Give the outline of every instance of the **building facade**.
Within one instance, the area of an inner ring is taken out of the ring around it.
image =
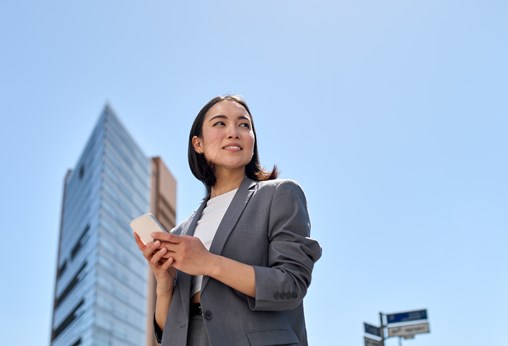
[[[168,230],[174,227],[176,216],[176,181],[160,158],[147,158],[110,108],[106,105],[74,169],[68,171],[65,176],[52,318],[51,345],[57,346],[98,345],[154,345],[152,324],[154,301],[154,281],[148,266],[136,246],[129,224],[130,220],[148,211],[152,212]]]

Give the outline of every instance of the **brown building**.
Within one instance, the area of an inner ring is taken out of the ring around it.
[[[152,159],[152,164],[150,209],[153,215],[156,217],[166,230],[170,230],[176,226],[176,181],[164,163],[158,156]],[[154,275],[150,272],[148,273],[147,316],[147,346],[156,346],[158,344],[154,336],[153,325],[153,320],[155,305],[155,300],[156,286]]]

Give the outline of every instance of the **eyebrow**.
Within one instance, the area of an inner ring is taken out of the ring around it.
[[[227,119],[228,117],[226,115],[218,114],[209,119],[209,122],[214,120],[218,118],[221,119]],[[247,120],[251,121],[251,120],[248,116],[244,115],[241,115],[237,117],[237,120]]]

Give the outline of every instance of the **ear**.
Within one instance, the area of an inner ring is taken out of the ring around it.
[[[192,139],[192,144],[195,151],[199,154],[203,154],[204,151],[203,148],[201,139],[197,136],[194,136]]]

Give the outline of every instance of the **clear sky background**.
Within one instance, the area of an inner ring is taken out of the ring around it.
[[[306,192],[313,227],[312,234],[323,245],[323,258],[316,264],[313,280],[305,304],[310,345],[363,346],[363,321],[379,326],[379,314],[427,308],[432,332],[402,342],[403,346],[506,345],[508,320],[508,100],[508,3],[504,0],[374,0],[140,1],[111,0],[67,1],[1,1],[0,5],[0,163],[2,243],[0,254],[0,344],[5,345],[49,345],[49,339],[63,181],[66,169],[74,167],[106,102],[110,104],[147,156],[161,155],[178,181],[178,221],[190,215],[203,196],[203,186],[190,174],[186,159],[187,134],[192,121],[201,106],[216,94],[239,93],[249,102],[256,124],[261,161],[268,168],[277,163],[284,177],[298,180]],[[396,337],[386,341],[387,346],[399,346]]]

